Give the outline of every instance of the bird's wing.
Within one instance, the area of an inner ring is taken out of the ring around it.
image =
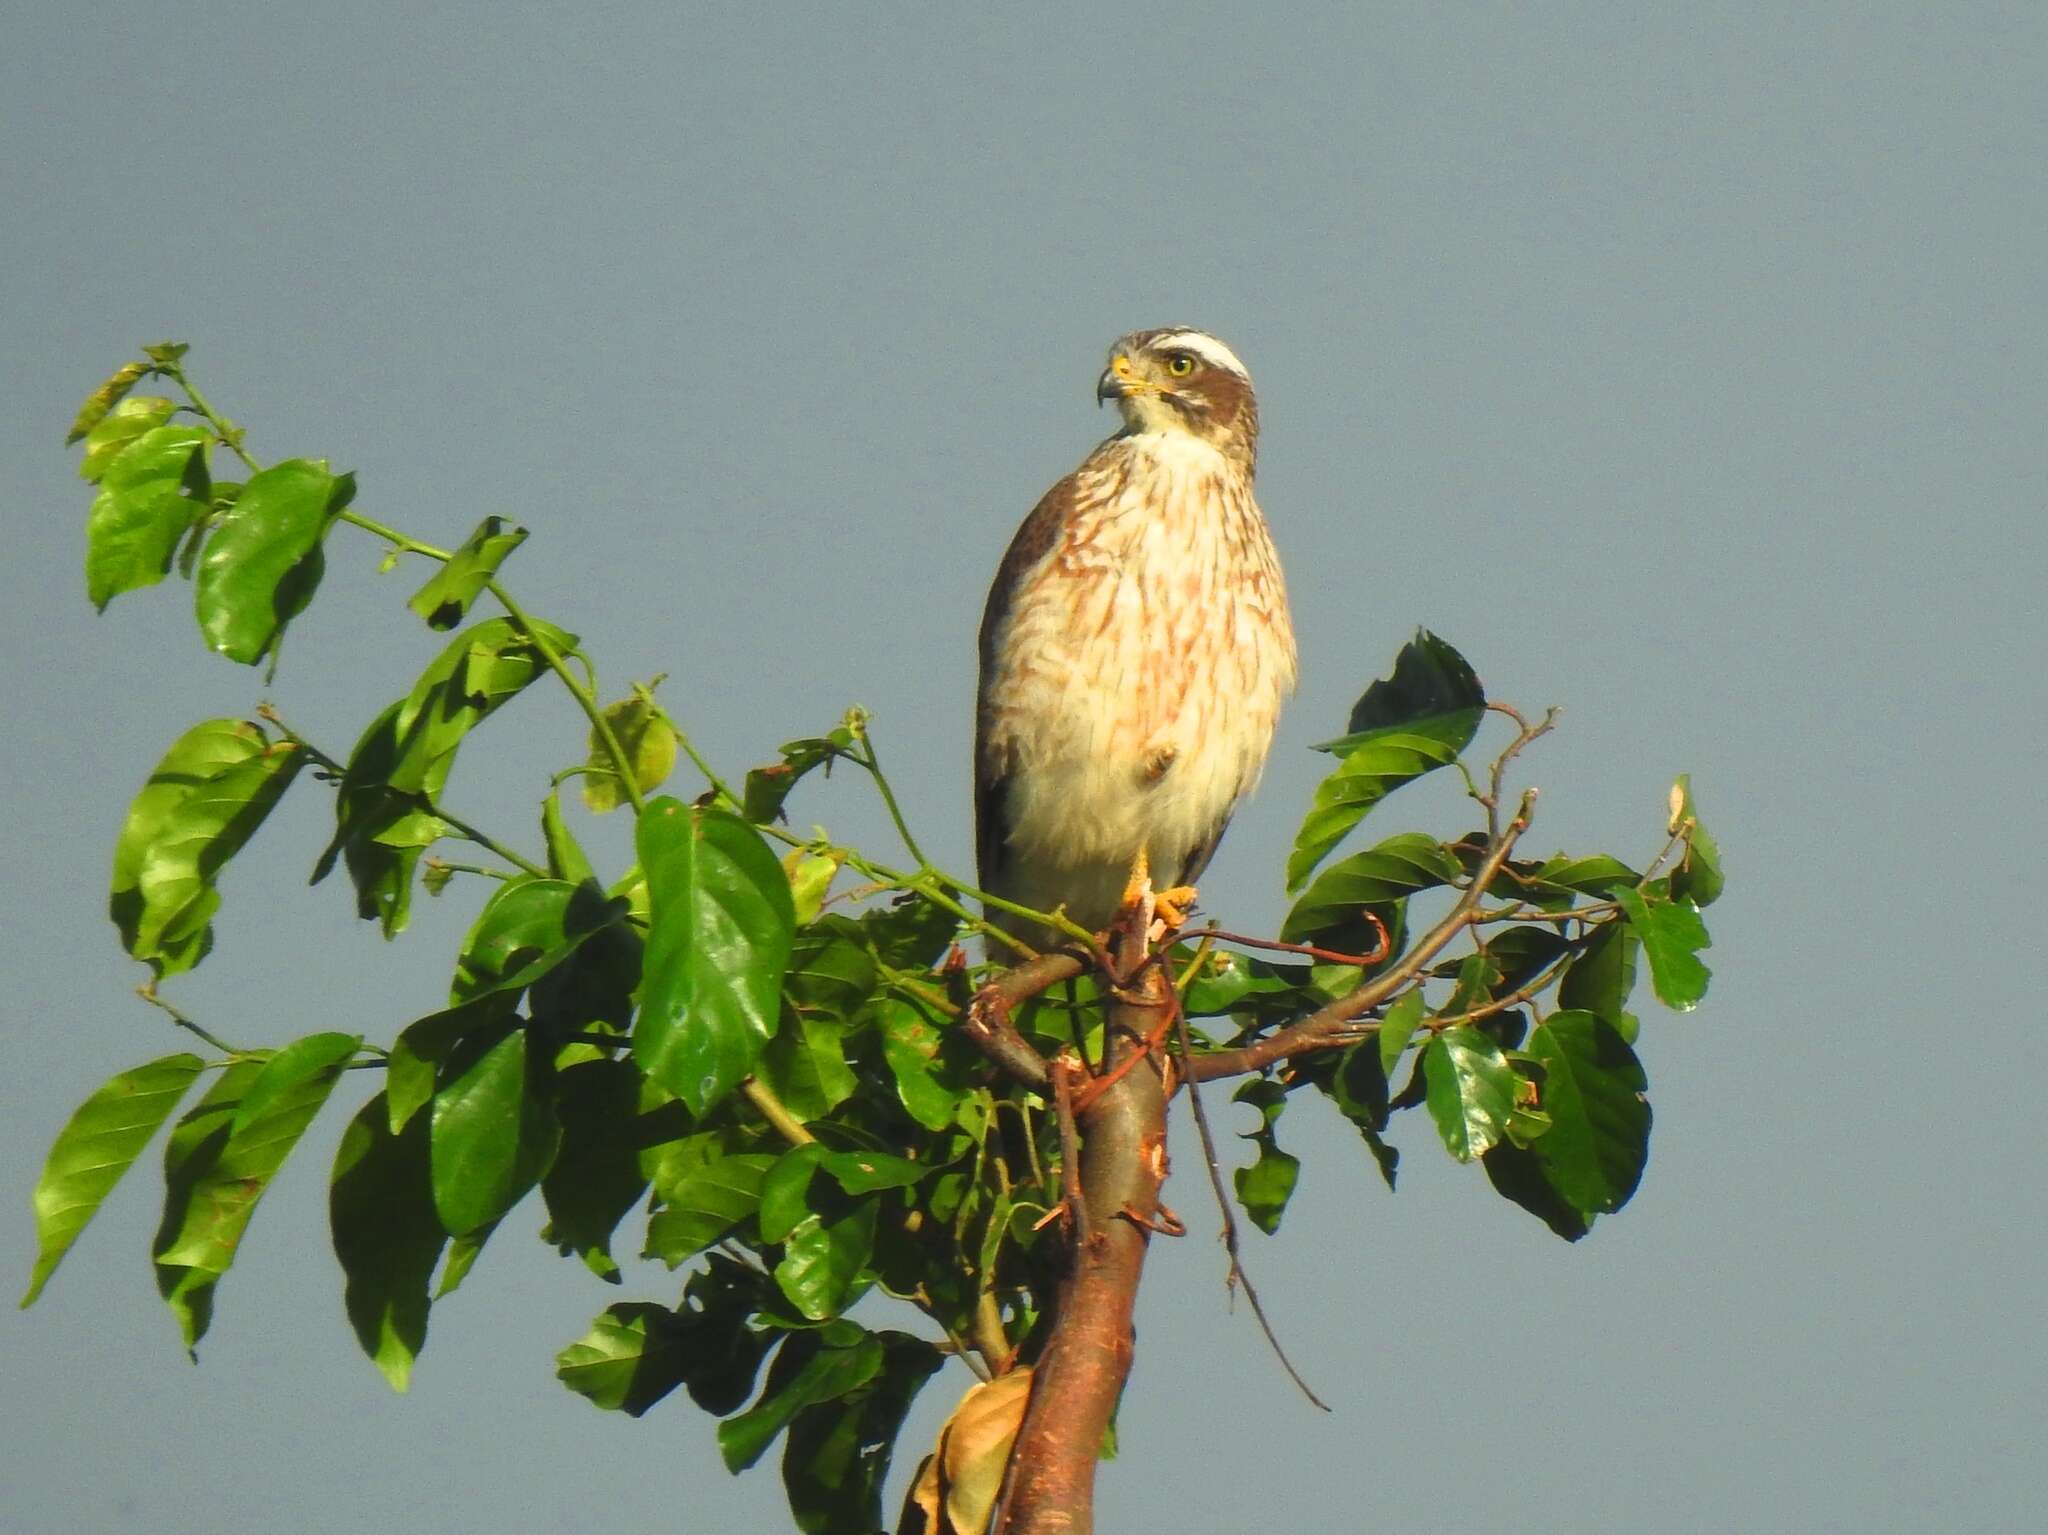
[[[979,662],[975,746],[975,801],[978,878],[982,888],[1001,893],[1006,882],[1008,851],[1007,780],[1010,770],[1008,744],[999,737],[989,694],[996,678],[999,653],[1018,585],[1055,550],[1074,510],[1078,471],[1053,485],[1019,527],[999,566],[987,600],[979,634]]]

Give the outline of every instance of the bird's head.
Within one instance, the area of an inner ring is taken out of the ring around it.
[[[1186,433],[1249,465],[1255,459],[1258,425],[1256,402],[1247,370],[1230,348],[1206,332],[1180,327],[1133,332],[1117,340],[1097,384],[1098,401],[1115,400],[1130,433]]]

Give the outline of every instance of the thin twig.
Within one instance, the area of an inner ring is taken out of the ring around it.
[[[1053,1063],[1051,1078],[1061,1149],[1061,1190],[1071,1226],[1073,1247],[1078,1250],[1086,1247],[1091,1230],[1081,1182],[1079,1139],[1074,1112],[1071,1075],[1077,1072],[1086,1077],[1085,1067],[1063,1054]]]
[[[1194,1058],[1185,1011],[1174,999],[1174,1025],[1186,1079],[1191,1110],[1222,1224],[1222,1239],[1229,1259],[1226,1289],[1241,1285],[1254,1315],[1276,1357],[1302,1394],[1314,1405],[1325,1412],[1333,1410],[1320,1399],[1292,1363],[1268,1319],[1256,1289],[1242,1262],[1238,1227],[1223,1180],[1219,1157],[1196,1079],[1185,1071]]]
[[[1256,938],[1211,926],[1201,930],[1204,935],[1251,948],[1303,955],[1323,962],[1343,964],[1363,968],[1384,962],[1390,953],[1391,939],[1385,925],[1371,909],[1361,909],[1361,914],[1376,929],[1378,940],[1374,951],[1365,955],[1351,954],[1310,945]]]
[[[136,988],[137,995],[150,1004],[165,1012],[177,1026],[192,1033],[214,1048],[232,1057],[247,1058],[252,1053],[226,1042],[203,1027],[166,999],[156,993],[154,979]]]
[[[1246,1074],[1291,1055],[1326,1048],[1340,1041],[1345,1030],[1361,1015],[1400,992],[1445,947],[1469,926],[1471,915],[1530,822],[1537,794],[1532,788],[1523,795],[1516,815],[1492,841],[1472,880],[1450,911],[1395,963],[1368,982],[1288,1028],[1245,1047],[1192,1056],[1187,1064],[1191,1081]]]

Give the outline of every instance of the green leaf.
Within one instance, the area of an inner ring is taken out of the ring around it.
[[[1299,1159],[1279,1148],[1272,1129],[1287,1105],[1286,1090],[1277,1082],[1257,1076],[1242,1083],[1233,1095],[1233,1101],[1251,1104],[1261,1113],[1260,1128],[1241,1136],[1256,1143],[1259,1154],[1255,1164],[1234,1171],[1234,1185],[1239,1200],[1252,1222],[1269,1235],[1276,1233],[1298,1180]]]
[[[855,1297],[862,1272],[872,1256],[879,1206],[874,1200],[863,1200],[835,1219],[815,1214],[806,1217],[784,1239],[784,1255],[773,1274],[782,1292],[803,1316],[816,1321],[840,1315]]]
[[[636,788],[644,795],[659,787],[672,772],[677,754],[677,738],[668,720],[637,693],[604,708],[603,715],[628,762]],[[581,794],[587,807],[595,813],[610,812],[628,801],[612,757],[594,725],[590,731],[588,757],[582,780]]]
[[[1690,901],[1695,907],[1703,908],[1713,903],[1721,894],[1725,884],[1717,844],[1700,822],[1692,800],[1689,774],[1680,774],[1672,789],[1671,833],[1684,836],[1687,851],[1670,878],[1670,890],[1675,899]]]
[[[1611,1026],[1587,1012],[1559,1011],[1533,1030],[1526,1049],[1543,1066],[1542,1105],[1551,1118],[1551,1128],[1532,1147],[1548,1182],[1568,1204],[1588,1217],[1619,1210],[1634,1193],[1647,1161],[1651,1119],[1646,1076],[1634,1052]]]
[[[1515,1102],[1515,1076],[1498,1043],[1474,1028],[1457,1026],[1444,1030],[1423,1049],[1422,1058],[1427,1088],[1426,1104],[1447,1149],[1460,1161],[1472,1161],[1502,1139]]]
[[[125,364],[94,390],[81,405],[65,438],[67,446],[87,435],[129,392],[136,384],[151,372],[151,363],[132,361]]]
[[[450,991],[451,1004],[458,1005],[492,991],[520,991],[568,959],[593,934],[624,919],[626,902],[607,899],[594,883],[576,885],[557,879],[523,878],[502,883],[487,902],[465,940]]]
[[[495,515],[485,517],[452,555],[410,599],[407,605],[433,629],[446,631],[459,623],[502,563],[528,536],[526,528],[508,527],[503,519]]]
[[[447,1237],[436,1214],[430,1174],[429,1120],[414,1115],[401,1133],[391,1131],[389,1110],[380,1093],[359,1111],[344,1134],[334,1165],[330,1190],[330,1220],[334,1250],[346,1278],[345,1309],[360,1344],[396,1391],[406,1391],[412,1366],[426,1338],[432,1277]]]
[[[781,1154],[761,1185],[758,1227],[763,1242],[781,1243],[815,1209],[811,1189],[815,1173],[829,1151],[821,1144],[815,1142],[798,1145]],[[845,1202],[826,1196],[823,1202],[835,1213],[844,1212]]]
[[[144,908],[138,881],[145,854],[160,838],[174,811],[200,787],[235,766],[262,754],[268,740],[256,726],[236,719],[206,720],[185,732],[164,755],[133,802],[116,843],[110,886],[109,915],[116,925],[124,948],[134,953]],[[188,944],[184,962],[166,968],[185,969],[198,960],[204,944],[196,940]]]
[[[276,646],[288,622],[310,602],[324,568],[320,544],[333,519],[354,496],[354,477],[332,475],[322,464],[294,458],[253,474],[207,538],[196,575],[195,604],[202,635],[210,648],[234,661],[255,665]]]
[[[1710,946],[1710,938],[1696,908],[1689,902],[1673,901],[1654,885],[1643,891],[1622,888],[1613,895],[1641,942],[1650,967],[1653,991],[1666,1006],[1680,1012],[1693,1011],[1706,992],[1710,978],[1708,967],[1697,958],[1697,951]]]
[[[1392,675],[1373,684],[1354,706],[1346,737],[1316,747],[1343,759],[1318,787],[1287,863],[1286,886],[1290,893],[1298,890],[1322,859],[1387,795],[1404,784],[1455,761],[1475,733],[1486,708],[1483,690],[1467,663],[1452,647],[1424,630],[1398,655]]]
[[[1634,928],[1624,921],[1612,920],[1599,925],[1587,946],[1569,965],[1559,985],[1558,1000],[1562,1008],[1589,1012],[1609,1023],[1632,1043],[1639,1021],[1625,1009],[1636,983],[1636,957],[1640,942]]]
[[[159,583],[167,574],[181,539],[209,507],[205,451],[207,432],[194,426],[163,426],[145,433],[108,466],[87,522],[86,593],[96,609],[103,611],[115,595]]]
[[[396,743],[384,781],[398,790],[438,794],[459,747],[469,732],[550,669],[541,650],[518,623],[503,617],[480,622],[456,635],[423,672],[391,721]],[[532,628],[559,654],[575,649],[576,636],[536,620]]]
[[[894,996],[877,999],[872,1010],[881,1038],[884,1060],[894,1080],[900,1102],[913,1119],[928,1130],[942,1131],[952,1123],[960,1100],[971,1088],[970,1083],[957,1079],[940,1057],[944,1036],[941,1027],[909,1001]]]
[[[864,1151],[840,1151],[828,1153],[819,1160],[820,1170],[833,1179],[847,1194],[862,1195],[887,1189],[908,1187],[922,1180],[933,1168],[908,1158],[884,1153]]]
[[[53,1143],[33,1195],[39,1250],[21,1307],[31,1306],[77,1237],[180,1100],[205,1063],[192,1054],[179,1053],[113,1076],[74,1112]]]
[[[139,798],[117,848],[113,908],[117,924],[132,913],[134,927],[128,952],[153,966],[160,977],[190,968],[205,951],[210,920],[220,901],[214,885],[219,873],[262,823],[303,765],[305,754],[294,742],[276,741],[175,795],[152,796],[143,825],[138,822]],[[210,752],[231,749],[216,735],[193,746],[192,761],[199,762]],[[123,890],[126,859],[133,859],[133,887]],[[157,788],[165,770],[160,766],[148,787]]]
[[[1637,872],[1608,855],[1600,854],[1582,858],[1558,856],[1546,861],[1522,877],[1531,894],[1586,895],[1604,899],[1612,897],[1621,890],[1635,887],[1642,878]]]
[[[868,1384],[882,1368],[883,1350],[877,1338],[850,1322],[841,1321],[823,1330],[790,1334],[780,1348],[758,1401],[746,1411],[720,1424],[718,1434],[721,1451],[728,1469],[736,1473],[754,1464],[802,1408],[839,1399]]]
[[[1377,1050],[1383,1073],[1390,1078],[1423,1016],[1425,1000],[1421,990],[1412,990],[1402,995],[1384,1013],[1377,1035]]]
[[[752,1071],[779,1017],[781,985],[793,945],[794,911],[787,877],[754,827],[728,812],[663,798],[650,803],[637,821],[636,849],[648,883],[652,916],[633,1049],[643,1069],[700,1116]]]
[[[541,1183],[549,1222],[541,1235],[565,1255],[574,1253],[599,1277],[617,1283],[620,1269],[610,1250],[610,1240],[620,1221],[639,1203],[649,1184],[641,1165],[640,1074],[628,1060],[593,1059],[565,1068],[557,1076],[557,1109],[563,1136],[556,1159]]]
[[[807,1123],[824,1117],[856,1092],[858,1080],[846,1060],[842,1039],[843,1025],[836,1017],[788,1008],[783,1011],[781,1025],[761,1054],[754,1071],[798,1119]]]
[[[1331,947],[1343,947],[1339,939],[1357,944],[1374,940],[1359,914],[1362,908],[1395,902],[1418,890],[1451,883],[1461,875],[1456,859],[1438,842],[1422,833],[1404,833],[1345,859],[1323,872],[1295,904],[1282,926],[1281,939],[1292,942],[1313,942]]]
[[[691,1365],[695,1330],[668,1308],[648,1303],[618,1303],[599,1315],[587,1335],[557,1353],[557,1379],[596,1406],[639,1417],[686,1380]]]
[[[498,1220],[537,1183],[552,1163],[561,1133],[552,1102],[551,1067],[537,1052],[530,1060],[527,1032],[516,1027],[503,1038],[483,1048],[481,1040],[466,1043],[445,1069],[445,1081],[435,1094],[431,1122],[433,1201],[445,1231],[459,1237]]]
[[[1484,712],[1485,696],[1479,681],[1462,655],[1446,642],[1426,630],[1418,629],[1415,638],[1399,652],[1391,675],[1372,684],[1352,708],[1346,736],[1314,748],[1340,757],[1348,755],[1364,736],[1392,728],[1411,730],[1442,740],[1453,739],[1464,716]]]
[[[1556,1234],[1568,1242],[1575,1242],[1587,1235],[1591,1220],[1563,1199],[1549,1181],[1536,1152],[1504,1139],[1486,1152],[1482,1160],[1485,1172],[1496,1192],[1537,1216]]]
[[[743,785],[741,797],[745,819],[758,824],[779,819],[786,797],[804,776],[852,747],[852,733],[841,727],[820,738],[806,738],[785,743],[779,748],[781,760],[747,772]]]
[[[657,1179],[657,1192],[664,1205],[649,1221],[646,1255],[676,1267],[718,1241],[755,1214],[760,1205],[763,1182],[777,1157],[763,1153],[744,1153],[688,1163]]]
[[[505,993],[490,993],[472,1002],[423,1017],[408,1026],[393,1044],[387,1063],[385,1096],[393,1135],[402,1131],[413,1115],[432,1101],[439,1070],[463,1040],[487,1033],[494,1040],[500,1037],[514,1009],[516,997]]]
[[[395,703],[383,711],[367,728],[350,756],[336,795],[337,831],[315,866],[311,882],[318,883],[330,873],[337,860],[345,858],[361,919],[379,921],[387,940],[403,930],[408,920],[413,874],[423,850],[446,829],[421,819],[423,796],[438,792],[447,764],[419,792],[399,791],[388,784],[401,756],[397,722],[403,703]],[[406,827],[417,835],[389,840]]]
[[[98,482],[117,459],[138,439],[167,423],[175,409],[174,401],[163,397],[134,396],[123,399],[86,432],[84,453],[78,471],[80,478],[90,483]]]
[[[782,1464],[782,1476],[795,1523],[807,1535],[869,1535],[884,1527],[881,1499],[894,1445],[913,1401],[944,1358],[932,1344],[899,1332],[886,1331],[875,1334],[884,1354],[877,1374],[865,1385],[833,1401],[804,1408],[790,1421]]]
[[[817,854],[798,848],[783,857],[783,866],[790,879],[797,923],[800,929],[818,920],[840,864],[838,857]]]
[[[214,1286],[233,1261],[246,1226],[269,1183],[332,1090],[344,1064],[360,1045],[360,1037],[329,1033],[307,1037],[263,1062],[244,1060],[227,1067],[200,1105],[181,1119],[167,1146],[165,1211],[153,1248],[159,1288],[179,1322],[188,1349],[196,1345],[209,1326]]]

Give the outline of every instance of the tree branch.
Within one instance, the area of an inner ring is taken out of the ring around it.
[[[1532,818],[1537,791],[1524,792],[1515,816],[1491,840],[1486,855],[1451,910],[1393,965],[1363,985],[1293,1025],[1248,1046],[1196,1055],[1187,1062],[1189,1078],[1202,1081],[1250,1073],[1287,1057],[1329,1047],[1339,1042],[1358,1017],[1397,994],[1447,945],[1469,926],[1474,912]]]

